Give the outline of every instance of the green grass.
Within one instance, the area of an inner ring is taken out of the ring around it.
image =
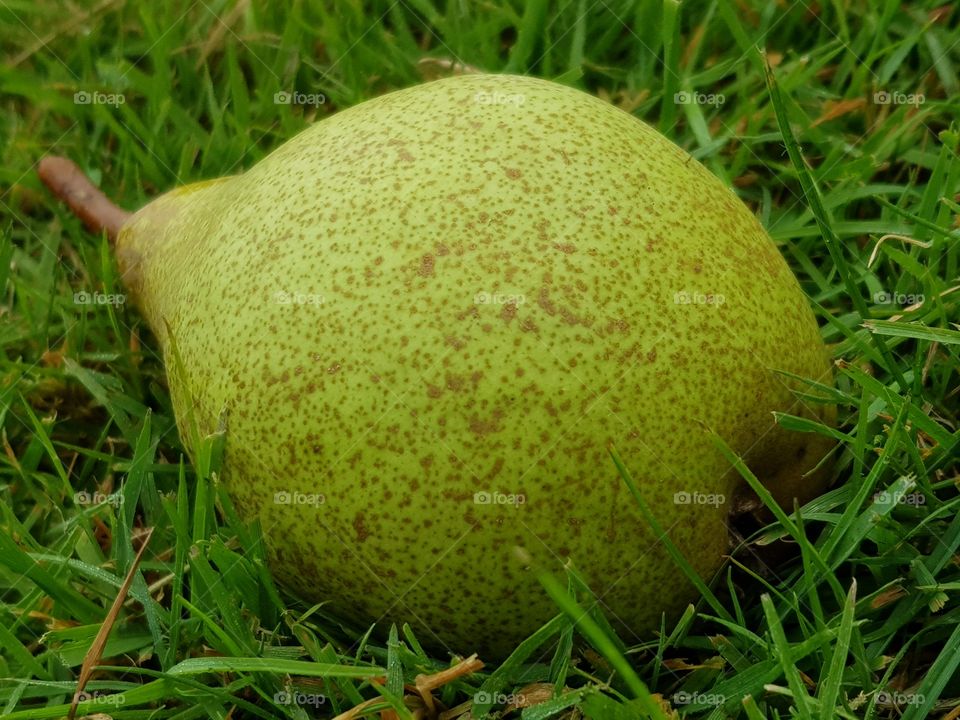
[[[311,122],[381,93],[450,72],[450,62],[552,78],[596,93],[657,127],[735,189],[766,226],[806,290],[838,365],[835,388],[808,382],[803,402],[835,402],[840,409],[833,489],[801,509],[774,507],[771,525],[741,528],[747,536],[696,607],[637,646],[616,637],[573,567],[567,577],[541,576],[559,614],[499,665],[461,677],[433,692],[438,702],[479,718],[530,683],[552,683],[543,702],[511,714],[525,719],[592,717],[817,718],[958,717],[960,705],[960,498],[958,494],[960,321],[960,9],[941,2],[645,2],[630,0],[460,3],[423,0],[288,4],[232,1],[166,3],[0,1],[0,290],[0,422],[0,718],[64,717],[87,657],[128,573],[133,581],[86,692],[80,711],[118,718],[329,718],[367,701],[366,715],[416,718],[405,683],[451,666],[452,659],[427,655],[409,629],[345,627],[319,607],[305,608],[273,585],[255,530],[240,523],[217,480],[221,437],[203,439],[191,465],[175,429],[161,361],[140,317],[128,306],[78,304],[74,293],[121,293],[107,243],[92,236],[41,188],[34,171],[47,152],[71,156],[122,206],[136,208],[169,187],[242,171]],[[276,92],[322,93],[322,105],[275,105]],[[705,434],[761,494],[763,488],[719,438]],[[798,431],[832,432],[784,414],[779,422]],[[78,91],[116,97],[113,104],[77,104]],[[146,528],[155,528],[141,564],[134,565]],[[624,459],[614,458],[641,504]]]

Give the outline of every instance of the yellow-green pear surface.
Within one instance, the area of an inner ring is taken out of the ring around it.
[[[669,623],[697,595],[642,516],[608,453],[614,445],[666,533],[704,579],[712,577],[729,548],[725,520],[741,479],[712,443],[707,428],[722,436],[785,507],[823,490],[823,472],[810,473],[830,447],[819,435],[788,432],[775,424],[773,410],[832,421],[831,407],[806,408],[778,370],[830,383],[830,366],[813,316],[796,279],[752,213],[712,173],[647,125],[594,97],[561,85],[526,77],[465,75],[395,92],[338,113],[295,137],[244,174],[174,190],[135,213],[120,231],[116,251],[125,281],[163,348],[174,405],[184,437],[189,416],[204,435],[225,427],[224,481],[242,518],[259,521],[276,576],[296,593],[357,621],[409,621],[423,642],[455,651],[502,655],[559,611],[513,548],[522,547],[541,566],[561,572],[568,559],[580,571],[627,642],[650,638],[665,612]]]

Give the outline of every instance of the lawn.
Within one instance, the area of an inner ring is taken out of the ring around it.
[[[328,718],[710,718],[960,718],[960,197],[960,7],[932,1],[825,2],[574,0],[562,2],[395,0],[295,3],[0,0],[0,289],[0,424],[0,718]],[[241,522],[219,480],[224,437],[200,439],[190,457],[178,432],[157,341],[125,296],[107,237],[89,232],[38,180],[37,163],[47,153],[69,157],[117,204],[132,211],[171,188],[246,170],[308,125],[382,94],[433,79],[477,71],[533,75],[580,88],[650,124],[705,165],[755,213],[797,276],[834,360],[835,384],[806,382],[800,400],[837,405],[836,429],[785,413],[777,418],[786,429],[834,437],[830,490],[801,508],[780,507],[761,492],[768,507],[732,520],[730,560],[682,617],[665,617],[659,633],[619,638],[574,569],[539,577],[557,615],[503,660],[439,653],[409,625],[370,627],[307,605],[273,582],[256,527]]]

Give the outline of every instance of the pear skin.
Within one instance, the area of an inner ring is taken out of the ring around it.
[[[578,568],[627,643],[649,639],[666,613],[668,625],[697,595],[642,517],[607,452],[615,445],[661,525],[699,574],[710,580],[729,548],[726,515],[741,483],[703,428],[719,433],[788,509],[824,490],[828,468],[813,471],[832,447],[821,435],[785,431],[774,423],[775,410],[833,423],[833,407],[800,403],[780,370],[830,384],[831,364],[805,295],[773,242],[743,203],[696,160],[633,116],[572,88],[527,77],[462,75],[385,95],[329,117],[295,137],[242,175],[173,191],[134,214],[120,229],[115,248],[124,278],[170,362],[172,332],[185,373],[167,372],[180,424],[190,411],[204,434],[226,427],[224,480],[242,517],[260,523],[275,575],[303,598],[361,622],[409,622],[423,642],[438,648],[499,658],[558,612],[513,548],[522,547],[541,565],[559,572],[568,561]]]

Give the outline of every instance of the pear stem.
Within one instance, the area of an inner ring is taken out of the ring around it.
[[[120,229],[132,214],[116,205],[100,191],[76,164],[67,158],[56,156],[45,156],[39,163],[38,174],[42,182],[61,200],[66,203],[74,214],[80,219],[91,232],[98,233],[105,231],[111,244],[115,241]]]

